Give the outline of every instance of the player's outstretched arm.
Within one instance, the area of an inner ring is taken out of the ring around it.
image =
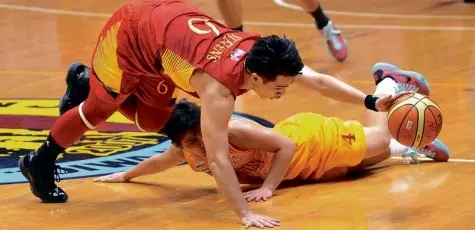
[[[229,159],[228,124],[234,109],[234,97],[228,89],[208,74],[201,72],[195,72],[189,82],[194,88],[200,97],[201,101],[201,128],[202,136],[208,160],[208,164],[219,187],[235,212],[241,218],[241,223],[247,227],[251,226],[264,227],[272,227],[278,225],[278,221],[271,218],[253,213],[249,208],[247,203],[243,195],[236,175]]]
[[[331,76],[325,74],[319,73],[313,70],[306,65],[302,70],[302,75],[297,76],[295,82],[300,85],[305,87],[310,88],[315,90],[324,96],[330,98],[340,101],[359,105],[363,104],[367,95],[361,91]]]
[[[141,162],[129,170],[108,175],[96,178],[93,180],[96,182],[117,183],[126,182],[136,177],[161,172],[185,162],[186,162],[183,152],[181,149],[173,145],[167,150],[167,151],[161,154],[153,156]]]
[[[244,195],[247,201],[255,201],[266,200],[271,197],[276,189],[283,179],[287,171],[296,148],[296,144],[289,138],[268,128],[248,122],[236,120],[230,122],[230,135],[233,139],[232,143],[239,143],[238,147],[245,149],[258,149],[274,153],[274,155],[271,168],[267,177],[261,187],[258,189],[246,192]]]
[[[302,75],[297,75],[295,82],[302,86],[310,88],[315,90],[324,96],[329,98],[348,103],[359,105],[365,105],[366,108],[376,111],[384,112],[389,110],[396,97],[389,95],[379,98],[372,95],[367,95],[361,91],[351,86],[346,83],[328,75],[319,73],[306,66],[302,70]]]

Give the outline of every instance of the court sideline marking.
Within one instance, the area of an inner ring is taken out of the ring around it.
[[[342,24],[338,24],[338,28],[355,29],[368,29],[391,30],[420,30],[443,31],[475,31],[475,27],[457,27],[435,26],[417,26],[395,25],[362,25]],[[18,10],[34,12],[43,13],[62,15],[68,15],[90,17],[94,17],[109,18],[112,14],[102,13],[86,12],[63,10],[46,8],[26,6],[10,4],[0,4],[0,8],[12,10]],[[270,26],[283,27],[306,28],[314,28],[314,24],[294,23],[272,22],[248,21],[244,21],[244,25],[259,26]]]
[[[475,159],[449,159],[449,162],[462,162],[471,163],[475,163]],[[410,158],[396,157],[390,157],[390,159],[405,160],[410,160]],[[423,157],[421,158],[417,158],[421,161],[433,161],[432,159]]]
[[[471,20],[475,19],[475,16],[461,15],[463,16],[457,15],[421,15],[401,14],[397,14],[375,13],[364,13],[358,12],[340,11],[330,10],[324,9],[325,13],[336,15],[347,16],[360,17],[383,18],[411,19],[432,19],[451,20],[449,19],[456,20]],[[304,11],[304,9],[297,5],[289,3],[283,0],[274,0],[274,3],[282,7],[295,10]]]

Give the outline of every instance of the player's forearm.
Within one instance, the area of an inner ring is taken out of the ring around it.
[[[366,94],[359,90],[337,79],[327,75],[324,75],[324,78],[322,79],[322,83],[324,87],[320,92],[323,95],[329,98],[348,103],[359,105],[363,105],[365,100]]]
[[[211,103],[203,104],[202,122],[201,126],[203,139],[205,145],[209,166],[220,189],[223,193],[230,204],[234,212],[241,218],[247,213],[249,212],[249,208],[241,190],[237,177],[229,160],[228,122],[232,113],[232,108],[224,104],[221,104],[218,98]],[[216,113],[215,111],[220,111],[220,113]]]
[[[275,153],[272,163],[272,166],[269,173],[262,186],[262,187],[270,189],[274,191],[279,185],[282,181],[287,171],[296,148],[295,145],[290,145],[280,149],[280,150]]]
[[[203,140],[205,144],[209,166],[220,189],[230,204],[234,212],[241,218],[250,210],[243,195],[235,172],[229,159],[229,154],[227,122],[223,125],[219,124],[213,124],[209,121],[217,122],[224,119],[219,119],[220,115],[215,113],[210,113],[207,109],[205,114],[203,114],[201,127],[202,131]],[[218,119],[211,119],[217,115]],[[216,105],[216,103],[212,103],[211,106]],[[208,108],[205,104],[204,109]],[[220,110],[212,110],[216,112]]]
[[[234,212],[241,218],[249,211],[248,205],[242,193],[237,177],[231,164],[229,159],[215,159],[209,162],[210,168],[220,189],[230,204]]]
[[[160,172],[164,171],[169,168],[174,166],[176,165],[172,165],[160,164],[158,163],[163,156],[159,155],[155,155],[155,156],[149,158],[141,162],[137,165],[130,169],[125,172],[124,177],[126,180],[130,180],[137,177]]]
[[[335,78],[328,75],[322,74],[314,71],[306,66],[302,71],[302,76],[297,76],[296,82],[303,86],[309,87],[317,91],[324,96],[330,98],[340,101],[359,105],[363,105],[365,100],[366,94],[359,90]]]
[[[192,78],[190,82],[195,88],[200,96],[202,105],[201,114],[201,128],[202,136],[208,160],[208,164],[214,176],[219,187],[231,205],[236,214],[241,218],[249,212],[249,208],[240,188],[238,180],[233,168],[229,160],[229,156],[228,123],[232,115],[234,107],[234,97],[230,91],[224,86],[213,78],[208,75],[198,72]]]
[[[202,132],[204,144],[205,143],[209,166],[221,191],[222,191],[235,213],[241,218],[250,210],[243,195],[235,172],[229,159],[228,132],[227,128],[216,128],[216,125],[206,125],[210,120],[206,113],[203,117]]]

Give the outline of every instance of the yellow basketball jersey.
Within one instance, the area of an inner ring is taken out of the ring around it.
[[[313,113],[299,113],[277,124],[273,129],[277,132],[288,137],[297,144],[297,149],[293,156],[289,167],[284,178],[286,180],[298,179],[301,180],[318,180],[326,171],[336,167],[348,167],[358,165],[362,160],[366,152],[366,142],[363,127],[359,122],[353,121],[346,121],[336,118],[329,118]],[[229,144],[229,158],[235,171],[240,175],[265,179],[267,177],[271,167],[274,153],[266,152],[258,149],[240,150]],[[206,156],[197,156],[189,153],[185,153],[185,157],[191,168],[196,171],[206,172],[211,175]]]

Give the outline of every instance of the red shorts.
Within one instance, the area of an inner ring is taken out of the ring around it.
[[[177,90],[175,86],[168,77],[159,72],[141,71],[138,65],[144,66],[145,60],[138,60],[138,54],[131,55],[130,52],[143,52],[138,45],[134,38],[133,25],[131,18],[136,10],[133,5],[128,4],[123,6],[113,14],[101,32],[92,58],[90,82],[91,89],[104,103],[115,104],[123,115],[135,122],[140,129],[148,131],[159,131],[169,118],[176,100]],[[149,68],[153,68],[155,63],[151,62]]]

